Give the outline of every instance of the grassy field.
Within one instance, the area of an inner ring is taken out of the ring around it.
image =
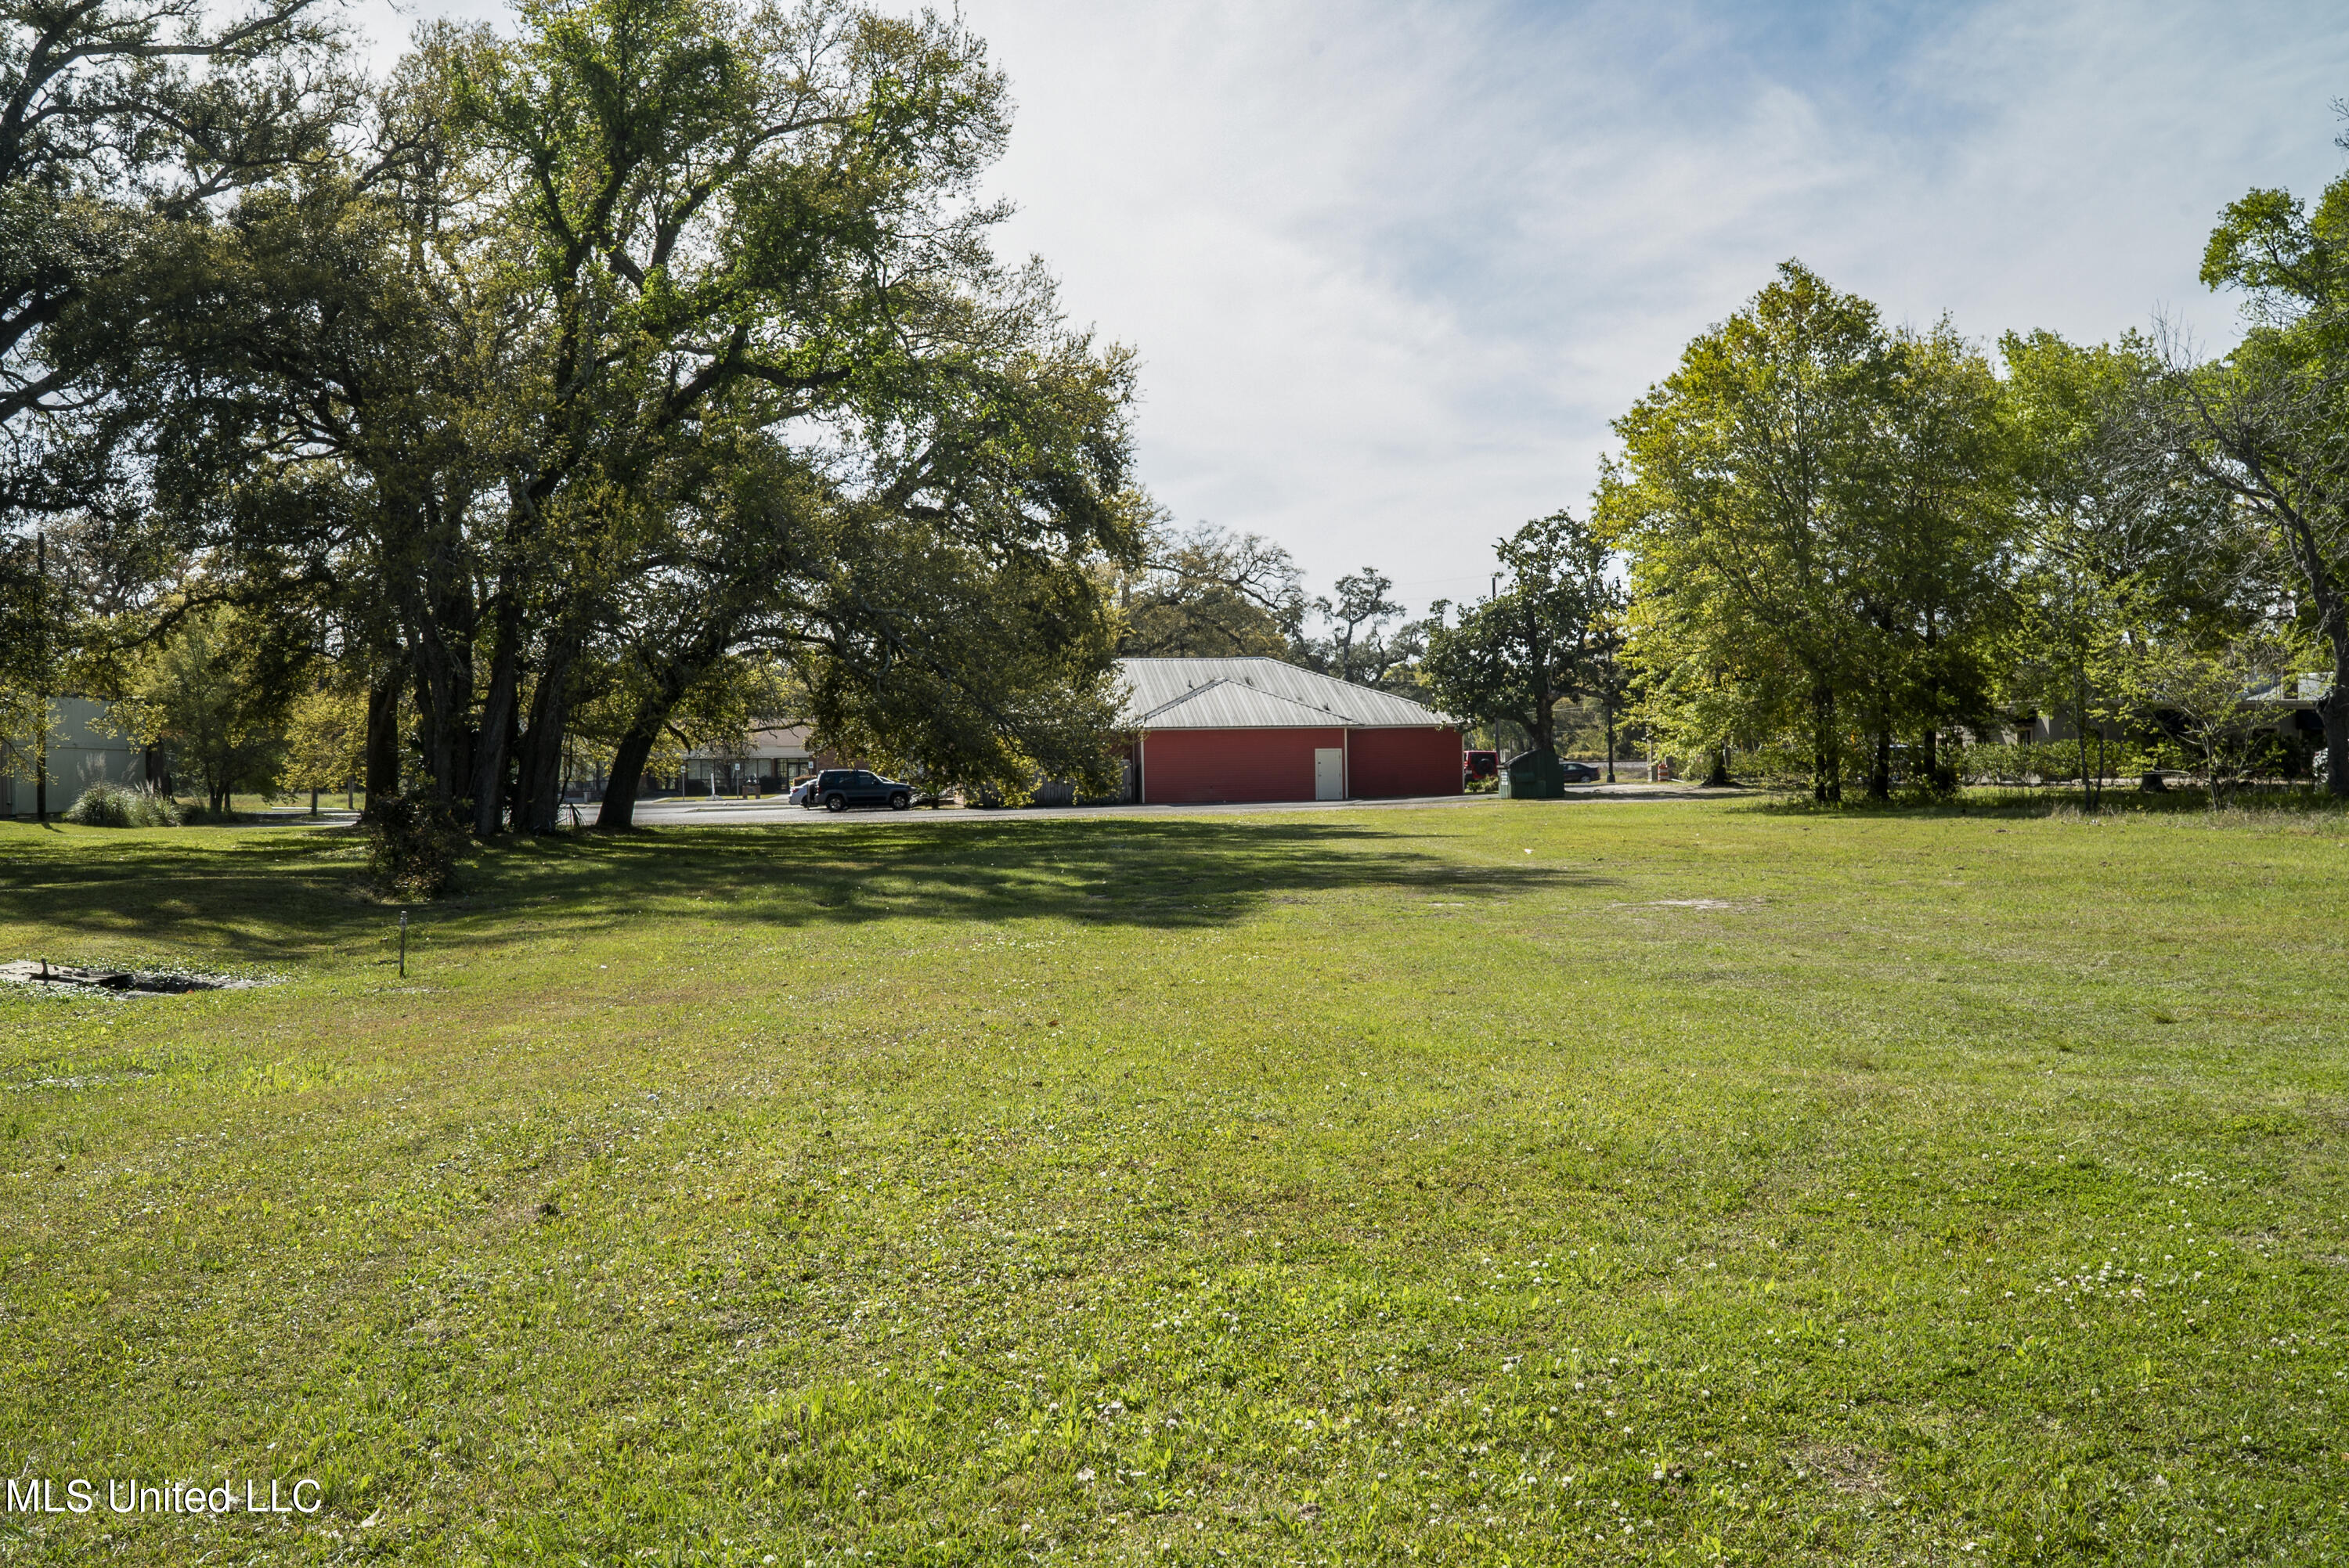
[[[404,981],[349,835],[301,825],[126,832],[0,825],[0,957],[149,962],[276,975],[272,988],[149,1000],[0,995],[0,1459],[13,1479],[92,1480],[95,1511],[0,1516],[0,1563],[2341,1563],[2349,1550],[2349,834],[2340,818],[1849,817],[1724,804],[1557,803],[1297,816],[688,830],[510,845],[483,856],[452,901],[419,912]],[[110,1514],[105,1482],[131,1480],[323,1486],[316,1514]]]

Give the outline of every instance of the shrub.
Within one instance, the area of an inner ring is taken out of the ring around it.
[[[367,826],[370,840],[369,872],[379,892],[388,898],[428,901],[444,891],[453,878],[457,862],[466,845],[466,836],[445,808],[415,794],[387,798],[371,808]]]
[[[177,801],[149,789],[104,780],[88,785],[64,815],[66,820],[82,825],[112,828],[142,828],[177,826],[181,819]]]
[[[2058,786],[2077,780],[2083,769],[2082,742],[2075,738],[2047,742],[1983,743],[1964,747],[1957,764],[1967,782],[1977,784]],[[2085,743],[2087,768],[2106,779],[2127,779],[2155,765],[2155,759],[2141,747],[2130,741],[2106,740],[2101,747],[2092,738]]]

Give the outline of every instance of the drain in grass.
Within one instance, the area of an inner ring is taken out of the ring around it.
[[[119,994],[151,995],[176,995],[197,991],[251,988],[266,983],[256,979],[181,971],[142,971],[89,968],[51,963],[44,958],[0,964],[0,981],[62,989],[91,989]]]

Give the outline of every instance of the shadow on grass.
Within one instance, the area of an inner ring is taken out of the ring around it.
[[[2030,819],[2085,816],[2249,820],[2282,816],[2319,818],[2349,816],[2343,802],[2314,788],[2290,786],[2235,791],[2214,813],[2202,787],[2174,785],[2157,793],[2127,786],[2106,789],[2092,808],[2077,786],[1974,786],[1954,799],[1932,799],[1902,793],[1887,801],[1857,797],[1837,803],[1820,803],[1801,792],[1783,791],[1746,802],[1743,810],[1773,816],[1852,818],[1971,818]]]
[[[810,833],[785,827],[667,828],[620,836],[584,833],[505,841],[482,848],[465,868],[452,896],[413,911],[413,919],[470,946],[621,933],[654,914],[682,914],[813,932],[901,919],[978,923],[1034,918],[1180,930],[1228,924],[1276,903],[1344,892],[1443,892],[1452,897],[1497,897],[1557,887],[1610,885],[1611,879],[1557,866],[1468,865],[1415,845],[1409,834],[1367,824],[1218,820],[1150,823],[1086,820],[996,825],[981,835],[879,825]],[[0,846],[0,924],[30,927],[59,952],[75,941],[146,947],[195,945],[251,959],[282,959],[378,934],[396,916],[365,893],[358,841],[347,830],[275,828],[214,833],[82,834]]]

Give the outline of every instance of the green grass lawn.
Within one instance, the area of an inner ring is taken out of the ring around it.
[[[304,825],[128,832],[0,825],[0,954],[268,972],[283,985],[177,998],[0,996],[0,1460],[12,1477],[97,1481],[96,1511],[5,1515],[0,1563],[2340,1563],[2349,1555],[2349,835],[2341,818],[1849,817],[1730,805],[1569,802],[1319,815],[682,830],[501,847],[417,921],[404,981],[352,837]],[[316,1515],[110,1515],[108,1480],[321,1482]]]

